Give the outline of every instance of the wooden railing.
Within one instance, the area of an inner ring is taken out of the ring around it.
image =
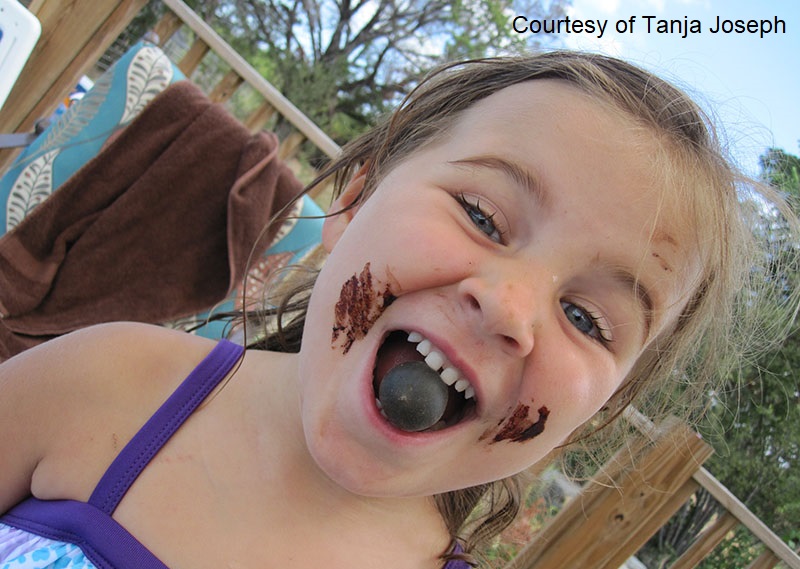
[[[800,569],[800,558],[701,465],[711,452],[707,444],[679,422],[656,426],[631,410],[625,417],[654,443],[633,462],[613,460],[595,481],[588,484],[538,536],[508,565],[506,569],[578,569],[618,569],[700,487],[707,489],[726,511],[710,524],[685,554],[672,565],[673,569],[693,568],[739,525],[746,527],[764,546],[764,552],[747,569],[767,569],[782,563],[790,569]],[[42,21],[43,35],[0,115],[0,132],[30,132],[39,118],[49,116],[82,75],[86,74],[148,0],[32,0],[28,8]],[[195,38],[178,65],[188,77],[211,51],[230,68],[207,93],[214,101],[224,101],[243,85],[248,85],[263,97],[263,101],[243,122],[256,132],[277,112],[295,129],[282,140],[281,155],[290,157],[305,139],[329,157],[337,156],[339,146],[258,73],[181,0],[161,0],[170,10],[158,23],[154,30],[163,44],[183,26],[191,30]],[[0,153],[0,174],[13,155],[7,151]]]
[[[712,448],[683,423],[672,421],[656,426],[635,410],[627,409],[624,418],[632,424],[650,444],[642,445],[642,452],[625,449],[612,459],[552,521],[548,523],[504,569],[617,569],[640,549],[673,514],[702,487],[717,500],[724,512],[708,524],[685,553],[670,565],[669,569],[687,569],[695,567],[741,524],[764,545],[763,553],[746,569],[769,569],[781,563],[791,569],[800,569],[800,557],[701,465],[712,453]]]
[[[82,76],[86,74],[141,9],[147,4],[147,0],[33,0],[28,8],[41,20],[43,32],[38,44],[0,114],[0,132],[18,132],[33,131],[38,120],[51,114]],[[306,139],[328,157],[337,156],[340,148],[332,139],[266,80],[181,0],[161,0],[169,10],[153,29],[162,46],[183,26],[191,30],[194,40],[186,55],[176,64],[188,77],[211,51],[230,68],[207,94],[215,102],[225,102],[241,85],[247,85],[263,97],[263,103],[243,122],[253,131],[260,130],[277,112],[294,130],[283,137],[280,152],[283,159],[292,156]],[[0,155],[0,173],[13,157],[14,152],[4,150]]]
[[[178,66],[186,75],[190,77],[208,51],[212,51],[231,67],[209,94],[211,99],[219,102],[229,99],[240,85],[247,84],[263,96],[264,101],[260,107],[244,120],[245,124],[253,130],[261,129],[276,111],[297,130],[284,140],[284,155],[290,155],[305,138],[331,158],[338,154],[340,148],[333,140],[268,82],[208,25],[180,0],[161,0],[170,10],[154,29],[163,45],[177,31],[180,26],[185,25],[195,33],[195,40],[184,57],[178,62]]]

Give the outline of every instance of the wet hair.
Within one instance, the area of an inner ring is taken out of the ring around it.
[[[603,55],[568,51],[554,51],[530,55],[476,60],[446,65],[431,74],[405,98],[399,108],[373,129],[351,142],[321,174],[317,182],[333,177],[335,197],[362,166],[368,164],[365,188],[358,200],[364,200],[390,171],[410,156],[446,137],[453,124],[475,103],[507,87],[532,80],[549,79],[567,83],[619,115],[623,124],[650,133],[658,150],[651,159],[654,179],[664,189],[665,210],[682,219],[699,247],[703,270],[685,307],[673,325],[651,341],[626,380],[598,416],[574,433],[566,448],[590,450],[598,457],[619,441],[618,417],[631,404],[656,422],[668,413],[696,419],[696,406],[707,400],[708,391],[746,356],[781,338],[790,321],[762,311],[764,306],[793,312],[797,295],[785,282],[777,282],[776,253],[766,250],[777,243],[759,232],[759,221],[769,214],[780,220],[790,238],[798,234],[796,221],[786,203],[770,189],[741,175],[725,155],[709,116],[679,88],[632,64]],[[519,478],[512,478],[436,496],[435,501],[454,539],[461,543],[468,558],[514,519],[521,505]],[[311,279],[283,296],[276,309],[278,325],[258,339],[259,348],[298,352]],[[788,265],[795,265],[795,259],[783,258]]]

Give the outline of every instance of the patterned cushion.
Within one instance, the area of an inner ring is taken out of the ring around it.
[[[248,291],[244,290],[242,283],[222,302],[206,312],[164,324],[172,328],[189,330],[198,335],[214,339],[228,337],[234,341],[241,341],[241,336],[237,333],[231,338],[228,322],[224,320],[209,320],[213,315],[228,313],[242,309],[243,298],[250,306],[261,301],[271,285],[278,283],[284,275],[282,270],[293,265],[316,267],[319,263],[321,237],[324,211],[310,197],[304,196],[297,203],[268,248],[261,258],[254,261],[247,275]]]
[[[158,46],[143,40],[135,45],[99,79],[83,98],[73,104],[17,158],[0,181],[0,204],[5,204],[5,215],[0,216],[0,236],[12,229],[64,182],[100,151],[110,136],[123,128],[134,119],[146,104],[173,82],[186,78]],[[300,263],[316,254],[316,246],[321,241],[322,209],[308,196],[300,200],[262,258],[255,261],[248,277],[248,283],[260,283],[246,292],[247,299],[259,298],[269,275],[287,265]],[[225,322],[208,322],[210,315],[240,308],[244,291],[240,285],[223,302],[203,313],[163,324],[170,327],[189,330],[199,335],[215,339],[228,335]]]
[[[147,103],[170,84],[185,77],[158,47],[144,40],[134,46],[103,74],[83,98],[72,105],[31,144],[14,162],[0,181],[0,204],[6,204],[4,215],[0,215],[0,235],[4,234],[22,221],[30,212],[99,151],[110,136],[133,120]]]

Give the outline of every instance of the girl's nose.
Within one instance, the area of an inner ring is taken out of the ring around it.
[[[480,277],[471,277],[460,282],[459,289],[460,301],[469,318],[470,322],[483,332],[499,338],[505,351],[523,358],[532,352],[534,345],[534,330],[536,314],[533,297],[534,293],[531,287],[510,279],[488,279]]]

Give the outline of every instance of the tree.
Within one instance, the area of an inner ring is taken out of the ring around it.
[[[512,52],[538,43],[531,35],[521,36],[512,30],[511,21],[516,14],[523,14],[528,18],[559,18],[571,0],[315,0],[196,0],[190,3],[229,43],[295,104],[338,141],[343,142],[362,130],[389,107],[394,106],[432,66],[444,59],[482,56]]]
[[[764,181],[794,197],[800,197],[800,158],[777,148],[769,148],[759,159],[759,163]]]
[[[800,539],[800,327],[796,324],[784,343],[762,354],[734,377],[729,378],[724,389],[710,395],[712,404],[700,430],[716,451],[705,465],[720,481],[766,524],[790,545],[797,547]],[[684,552],[702,527],[722,510],[706,491],[700,491],[694,500],[683,506],[673,519],[657,533],[641,554],[650,567],[656,567]],[[800,158],[773,147],[760,156],[761,178],[796,204],[800,193]],[[773,212],[764,211],[759,230],[764,238],[780,245],[768,277],[786,287],[797,287],[797,274],[787,274],[779,256],[800,245],[786,239],[785,220]],[[719,569],[745,567],[758,553],[753,537],[740,529],[731,540],[719,547],[700,567]]]

